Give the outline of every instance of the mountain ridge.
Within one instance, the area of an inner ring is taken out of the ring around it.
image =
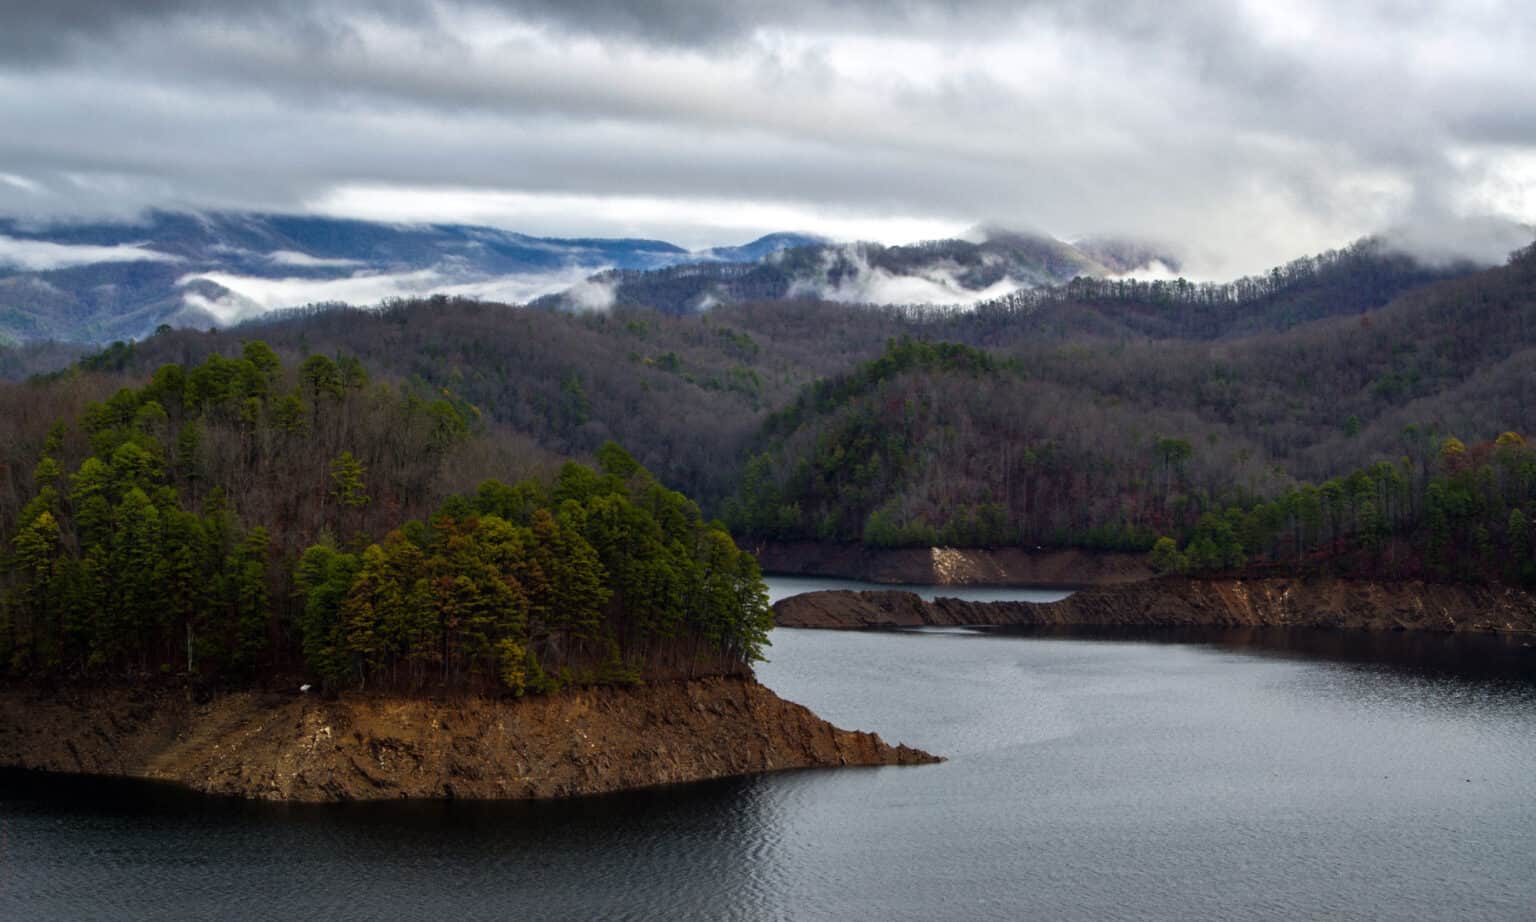
[[[1061,285],[1080,277],[1107,278],[1145,269],[1158,273],[1178,269],[1180,260],[1146,243],[1105,237],[1070,243],[1045,234],[983,226],[966,237],[936,239],[898,246],[865,241],[843,242],[819,241],[783,247],[753,262],[722,263],[706,261],[643,269],[614,268],[597,274],[571,290],[538,298],[531,306],[578,311],[595,285],[603,290],[606,306],[645,307],[671,314],[694,313],[724,304],[750,300],[812,298],[849,303],[947,305],[987,301],[1017,292]]]
[[[756,260],[786,245],[801,245],[816,238],[795,234],[770,234],[744,244],[693,251],[665,241],[642,238],[541,237],[480,225],[432,223],[386,223],[316,216],[233,212],[152,211],[133,221],[36,225],[14,218],[0,218],[0,341],[60,340],[90,343],[145,336],[161,324],[196,327],[221,326],[277,308],[331,301],[365,304],[437,292],[522,301],[546,291],[563,289],[604,268],[651,269],[690,260]]]

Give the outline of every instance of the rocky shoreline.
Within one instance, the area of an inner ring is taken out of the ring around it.
[[[1100,552],[1071,548],[921,548],[875,549],[856,544],[833,544],[808,542],[764,542],[751,549],[765,572],[787,575],[831,577],[879,583],[919,585],[1013,586],[1074,589],[1087,586],[1124,584],[1152,577],[1144,553]]]
[[[926,764],[941,760],[917,749],[887,744],[875,734],[838,729],[800,705],[785,701],[749,677],[716,677],[654,683],[634,688],[595,688],[521,699],[348,696],[327,700],[315,695],[237,692],[198,701],[189,687],[0,689],[0,767],[161,780],[211,794],[280,801],[321,802],[410,798],[525,799],[558,798],[780,770],[845,766]]]
[[[782,600],[774,606],[776,623],[781,627],[851,629],[956,626],[1295,627],[1386,631],[1487,632],[1515,633],[1536,632],[1536,595],[1508,587],[1413,582],[1393,583],[1321,578],[1196,579],[1162,578],[1132,584],[1092,587],[1055,603],[977,602],[941,597],[929,602],[912,593],[897,591],[832,591],[809,593]]]

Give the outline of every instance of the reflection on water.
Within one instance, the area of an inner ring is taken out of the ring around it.
[[[274,805],[204,798],[152,784],[0,774],[0,919],[811,919],[1267,920],[1271,919],[1530,920],[1536,901],[1536,676],[1529,647],[1499,638],[1266,631],[841,632],[778,630],[760,676],[770,687],[835,721],[943,753],[950,761],[933,766],[788,773],[561,802]]]
[[[0,781],[0,919],[77,919],[105,913],[114,918],[505,918],[507,907],[548,906],[555,917],[616,918],[637,906],[673,906],[679,915],[694,918],[738,918],[759,899],[764,871],[774,868],[774,798],[764,796],[762,778],[744,778],[553,802],[392,802],[340,805],[273,804],[204,797],[167,785],[110,779],[82,779],[6,771]],[[713,886],[679,888],[676,882],[697,877]]]

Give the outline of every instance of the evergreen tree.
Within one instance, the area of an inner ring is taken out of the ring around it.
[[[161,619],[165,610],[159,581],[162,527],[160,514],[143,490],[135,486],[127,491],[115,511],[112,547],[109,559],[115,596],[111,599],[104,648],[110,658],[134,645],[139,647],[139,667],[149,669],[152,647],[134,641],[163,636],[165,625]]]
[[[247,532],[236,549],[227,557],[224,569],[226,576],[225,588],[230,614],[230,628],[233,638],[229,659],[232,668],[237,674],[248,675],[253,674],[269,643],[270,603],[267,572],[269,549],[269,536],[266,528],[256,527]]]
[[[340,505],[347,508],[360,508],[368,503],[369,498],[366,492],[365,466],[348,450],[334,460],[331,465],[332,494]]]
[[[347,649],[345,627],[342,617],[342,607],[359,567],[356,555],[339,553],[332,547],[323,544],[310,547],[301,555],[294,581],[305,599],[299,622],[302,649],[308,669],[331,686],[344,686],[352,672]]]
[[[25,581],[20,591],[20,601],[28,613],[26,637],[22,642],[10,644],[16,653],[30,652],[34,660],[45,664],[56,662],[60,656],[60,639],[52,626],[59,607],[58,562],[60,543],[60,529],[52,513],[45,510],[37,515],[31,523],[14,537],[12,542],[17,566]]]

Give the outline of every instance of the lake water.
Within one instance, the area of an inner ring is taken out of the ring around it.
[[[1319,634],[1060,635],[961,632],[855,633],[777,630],[763,681],[841,725],[873,730],[949,757],[944,765],[788,773],[559,803],[433,803],[295,807],[210,800],[148,785],[0,777],[0,919],[915,919],[1251,919],[1532,920],[1536,907],[1536,649],[1498,640]]]

